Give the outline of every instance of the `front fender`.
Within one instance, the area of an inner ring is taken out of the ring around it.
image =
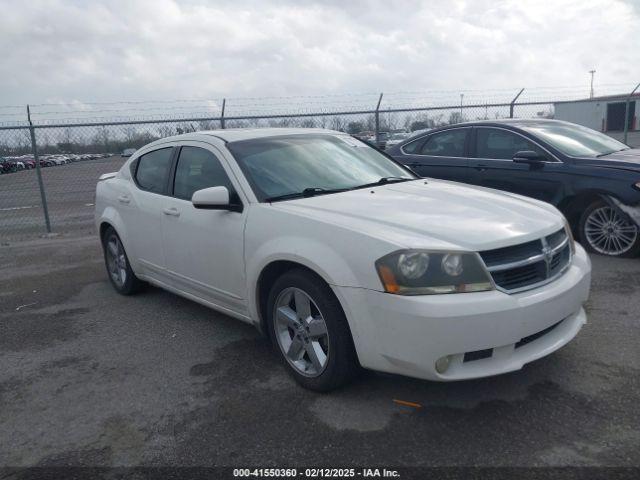
[[[247,260],[246,266],[247,270],[248,291],[253,293],[254,300],[250,306],[252,318],[258,318],[257,303],[258,294],[257,289],[258,281],[263,270],[270,264],[277,261],[288,261],[298,263],[313,271],[322,278],[331,286],[352,286],[357,285],[356,275],[351,269],[347,261],[334,249],[325,243],[297,235],[290,236],[274,238],[260,245]]]
[[[341,286],[358,286],[357,275],[352,269],[349,262],[329,244],[306,237],[294,235],[271,239],[258,247],[247,260],[247,277],[249,297],[249,313],[255,324],[259,329],[261,324],[260,301],[260,293],[258,289],[258,281],[265,268],[273,262],[286,261],[297,263],[311,270],[321,277],[332,289],[343,309],[357,350],[359,350],[361,336],[359,332],[357,320],[350,309],[350,305],[343,296]]]

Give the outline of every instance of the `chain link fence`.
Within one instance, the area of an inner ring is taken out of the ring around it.
[[[585,98],[582,90],[523,89],[487,91],[375,94],[192,101],[131,102],[32,106],[28,118],[15,107],[0,107],[0,154],[3,159],[0,170],[0,243],[7,243],[49,234],[76,235],[92,234],[96,180],[100,175],[118,170],[126,160],[123,153],[137,149],[154,140],[182,133],[229,128],[298,127],[324,128],[346,132],[382,146],[427,129],[468,121],[508,118],[554,118],[556,104]]]

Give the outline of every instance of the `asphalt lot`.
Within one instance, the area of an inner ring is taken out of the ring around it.
[[[94,232],[93,220],[96,183],[100,175],[118,170],[127,159],[119,156],[83,161],[41,169],[53,232],[68,235],[86,235]],[[4,175],[0,175],[0,241],[5,241],[30,238],[46,233],[40,193],[36,170],[32,169]]]
[[[119,297],[107,281],[96,237],[37,239],[0,248],[0,466],[63,465],[232,465],[236,466],[337,465],[465,465],[555,466],[576,465],[640,466],[640,332],[640,261],[594,257],[593,293],[588,306],[589,322],[573,342],[553,355],[528,365],[521,371],[489,379],[443,384],[367,372],[352,386],[330,394],[316,394],[301,389],[288,376],[262,338],[251,327],[169,293],[151,287],[136,297]],[[420,403],[420,409],[397,405],[394,399]]]

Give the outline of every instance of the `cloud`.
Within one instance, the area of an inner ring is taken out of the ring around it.
[[[448,89],[472,90],[588,84],[588,70],[595,67],[599,83],[630,83],[639,80],[636,66],[640,63],[640,51],[635,47],[640,11],[633,3],[620,0],[560,0],[553,2],[510,0],[403,2],[374,1],[322,2],[276,0],[272,2],[244,0],[209,2],[163,0],[65,1],[59,0],[4,1],[0,21],[0,104],[58,101],[104,101],[142,99],[210,98],[260,96],[315,95],[349,92],[406,91]]]

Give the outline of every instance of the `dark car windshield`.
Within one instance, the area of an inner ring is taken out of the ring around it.
[[[307,134],[296,134],[247,140],[228,143],[227,147],[232,153],[251,185],[260,202],[268,199],[305,193],[333,193],[379,182],[386,183],[391,178],[395,181],[411,180],[418,178],[375,149],[362,142],[347,135]]]
[[[567,123],[539,123],[541,124],[526,125],[519,127],[524,130],[532,133],[567,155],[579,157],[597,157],[630,148],[628,146],[604,134],[583,126]]]

